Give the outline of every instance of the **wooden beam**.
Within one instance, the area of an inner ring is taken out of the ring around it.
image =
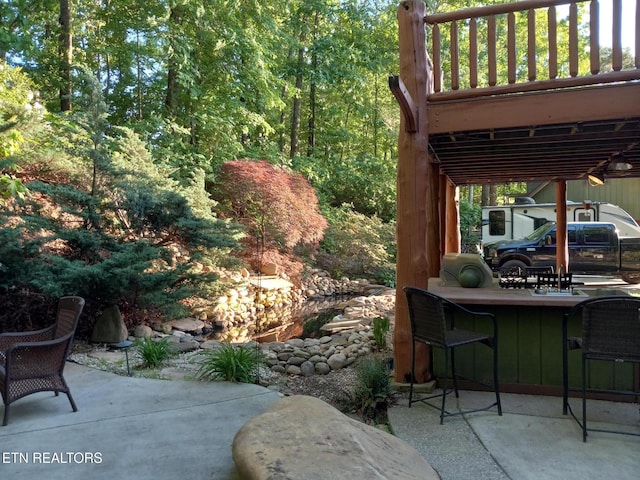
[[[439,230],[428,234],[428,226],[433,227],[433,214],[426,209],[433,208],[430,193],[430,179],[433,166],[429,164],[428,155],[427,103],[426,98],[428,91],[433,91],[432,69],[426,55],[424,18],[426,5],[420,0],[405,0],[399,6],[397,12],[399,31],[400,78],[415,106],[416,131],[410,132],[406,127],[406,116],[401,114],[398,143],[396,233],[397,239],[396,289],[395,323],[393,336],[394,372],[396,382],[408,382],[411,378],[411,367],[412,338],[406,298],[402,288],[410,286],[426,289],[429,275],[439,266],[439,245],[432,245],[438,256],[436,266],[427,257],[428,246],[434,233],[439,239]],[[429,349],[424,343],[416,343],[415,370],[415,382],[430,381]],[[435,224],[440,224],[436,215]]]
[[[567,77],[545,80],[538,80],[530,82],[520,82],[486,87],[462,89],[454,91],[445,91],[432,94],[427,99],[431,102],[448,102],[481,97],[538,92],[547,92],[551,90],[566,89],[577,87],[585,87],[600,88],[609,84],[619,84],[623,82],[631,82],[640,80],[640,72],[637,68],[628,70],[606,72],[595,75],[576,77]],[[492,85],[491,77],[488,84]]]
[[[459,212],[459,188],[444,175],[440,175],[444,180],[444,185],[443,192],[445,201],[443,202],[442,209],[445,210],[445,222],[444,227],[445,235],[444,253],[461,253],[461,247],[460,219]]]
[[[405,121],[405,131],[409,133],[413,133],[417,131],[417,113],[415,104],[412,99],[410,94],[401,79],[397,76],[389,77],[389,88],[396,99],[400,107],[400,109]]]
[[[569,91],[555,92],[540,92],[491,98],[485,97],[458,102],[430,102],[428,112],[429,133],[433,134],[515,127],[539,126],[566,123],[573,123],[625,118],[636,118],[640,109],[640,82],[628,82],[624,85],[612,85],[582,88]]]

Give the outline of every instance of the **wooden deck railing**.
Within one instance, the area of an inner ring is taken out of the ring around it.
[[[634,0],[522,0],[520,1],[425,16],[425,22],[428,26],[427,38],[431,37],[434,93],[429,96],[430,102],[517,92],[522,92],[635,80],[640,80],[640,0],[635,0],[635,12],[633,42],[632,46],[622,44],[622,29],[623,1],[626,8],[633,7]],[[609,30],[612,34],[610,65],[603,73],[600,57],[601,49],[599,39],[601,6],[606,3],[612,8],[612,24]],[[468,41],[468,59],[460,59],[460,45],[464,40]],[[558,19],[556,7],[568,8],[568,18]],[[449,69],[449,82],[444,86],[443,65]],[[546,16],[546,29],[539,21]],[[633,10],[624,10],[625,15],[633,14]]]

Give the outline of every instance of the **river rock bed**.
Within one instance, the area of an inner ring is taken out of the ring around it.
[[[327,333],[317,338],[290,338],[283,341],[269,341],[262,343],[235,338],[216,338],[210,334],[205,321],[195,318],[186,318],[154,326],[138,325],[129,339],[148,336],[169,341],[172,349],[175,354],[164,368],[156,373],[163,378],[183,378],[187,376],[195,377],[199,367],[200,353],[204,350],[217,349],[225,340],[262,349],[268,370],[276,374],[299,375],[306,376],[327,374],[353,364],[358,357],[371,353],[376,349],[372,326],[373,318],[384,315],[393,321],[395,303],[395,290],[383,286],[357,282],[361,289],[369,294],[351,298],[339,304],[339,312],[324,328]],[[76,346],[70,360],[100,368],[127,374],[123,352],[105,345]],[[136,373],[141,362],[137,357],[134,345],[130,357],[130,366]],[[386,345],[391,346],[391,330]],[[271,310],[278,311],[276,306]]]

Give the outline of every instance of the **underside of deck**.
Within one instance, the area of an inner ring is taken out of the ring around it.
[[[430,153],[433,161],[439,164],[441,172],[457,185],[503,183],[519,181],[586,179],[589,174],[604,174],[608,178],[640,176],[640,81],[491,96],[428,103],[428,137]],[[611,161],[628,163],[632,168],[623,171],[610,168]]]

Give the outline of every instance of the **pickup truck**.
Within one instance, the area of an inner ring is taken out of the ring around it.
[[[619,238],[616,227],[613,223],[599,222],[569,222],[567,226],[569,254],[569,272],[591,274],[607,274],[616,273],[629,283],[637,283],[640,279],[640,238]],[[494,270],[515,268],[556,266],[556,222],[548,222],[523,239],[492,242],[483,245],[483,253],[486,263]]]

